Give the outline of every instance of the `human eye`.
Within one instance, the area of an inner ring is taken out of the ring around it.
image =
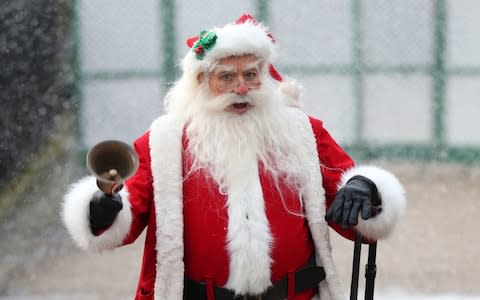
[[[219,75],[219,79],[223,81],[232,81],[234,77],[232,73],[224,72]]]
[[[257,75],[258,75],[257,71],[253,70],[251,70],[246,72],[245,71],[244,77],[246,80],[251,81],[255,80],[257,79]]]

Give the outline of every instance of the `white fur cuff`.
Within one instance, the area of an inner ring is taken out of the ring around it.
[[[128,197],[128,192],[125,188],[119,192],[122,199],[123,208],[119,213],[115,221],[110,228],[98,236],[93,235],[90,229],[89,222],[89,204],[93,195],[98,189],[96,183],[96,178],[92,176],[88,176],[73,184],[65,196],[61,213],[62,219],[69,233],[76,244],[81,248],[85,250],[101,251],[107,249],[111,249],[122,244],[122,243],[129,231],[132,220],[131,212]]]
[[[356,175],[361,175],[366,177],[373,181],[376,185],[379,193],[382,199],[382,211],[378,216],[364,221],[360,216],[356,228],[366,238],[374,240],[384,239],[392,232],[399,219],[404,212],[406,205],[405,191],[399,180],[391,173],[383,169],[373,166],[361,166],[349,170],[343,174],[341,180],[339,188],[345,185],[349,179]]]

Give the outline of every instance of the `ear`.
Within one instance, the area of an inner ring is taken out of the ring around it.
[[[197,80],[198,84],[202,84],[205,78],[205,73],[202,72],[197,75]]]

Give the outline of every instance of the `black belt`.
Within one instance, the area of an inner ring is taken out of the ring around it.
[[[287,298],[288,292],[288,277],[286,276],[270,287],[263,293],[259,295],[236,295],[234,291],[224,288],[214,286],[214,290],[215,300],[275,300]],[[295,283],[295,294],[317,286],[326,276],[324,268],[320,266],[308,265],[298,270],[294,273]],[[191,280],[192,279],[185,278],[184,293],[184,300],[207,300],[207,288],[205,283]]]

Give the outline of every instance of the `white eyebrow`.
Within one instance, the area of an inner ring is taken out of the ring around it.
[[[236,71],[236,68],[229,65],[227,65],[217,64],[212,71],[213,72],[220,72],[218,73],[225,72],[232,72]],[[248,64],[247,64],[244,70],[259,69],[260,69],[260,65],[261,61],[260,59]]]
[[[251,63],[246,66],[245,70],[258,69],[260,69],[259,64],[260,64],[260,60],[258,60],[256,61]]]
[[[227,65],[221,65],[219,64],[218,66],[217,64],[213,70],[213,72],[231,72],[235,71],[235,68],[231,66]]]

